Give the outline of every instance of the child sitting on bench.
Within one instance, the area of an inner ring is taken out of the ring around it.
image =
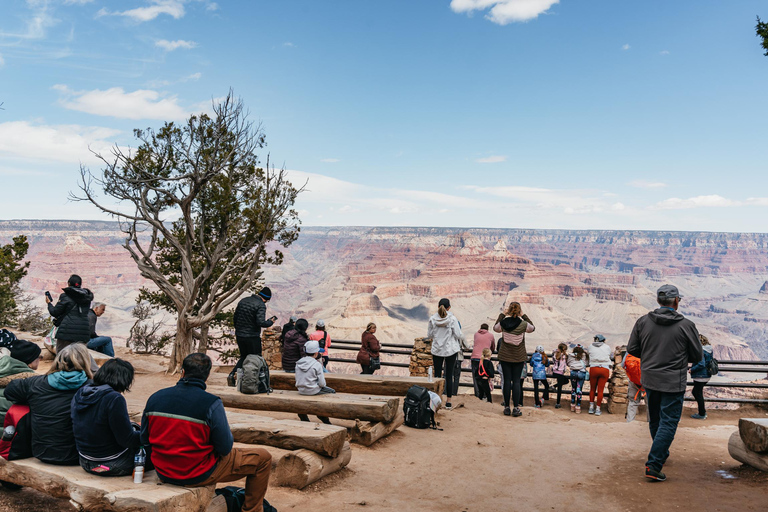
[[[297,389],[301,395],[313,395],[335,393],[335,390],[326,386],[326,382],[323,372],[323,367],[319,360],[321,355],[318,340],[310,340],[304,345],[304,350],[307,355],[299,360],[296,364],[295,371],[295,380]],[[330,424],[329,418],[322,416],[317,416],[323,423]],[[309,421],[307,414],[299,414],[301,421]]]

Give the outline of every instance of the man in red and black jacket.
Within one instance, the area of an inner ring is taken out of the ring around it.
[[[205,391],[212,363],[207,355],[196,353],[185,358],[182,365],[182,377],[174,387],[161,390],[153,394],[147,402],[142,419],[141,442],[150,448],[150,456],[160,480],[175,485],[196,487],[246,478],[246,497],[242,512],[261,512],[271,470],[271,454],[264,449],[255,447],[233,449],[233,438],[221,399]]]

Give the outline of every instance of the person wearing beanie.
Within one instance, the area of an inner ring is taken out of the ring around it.
[[[309,339],[312,340],[319,341],[321,361],[326,372],[328,372],[327,367],[329,359],[329,349],[331,345],[331,338],[327,331],[325,321],[321,319],[316,322],[316,330],[309,335]]]
[[[319,360],[321,356],[319,344],[317,340],[308,340],[304,346],[304,352],[306,355],[297,362],[295,368],[295,385],[301,395],[313,395],[335,393],[335,390],[326,386],[326,381],[324,375],[324,369]],[[330,424],[329,418],[322,416],[318,416],[321,422]],[[309,421],[308,416],[303,414],[298,415],[302,421]]]
[[[49,313],[53,318],[54,325],[57,326],[56,335],[56,352],[73,343],[88,343],[90,339],[90,324],[88,315],[90,310],[90,305],[94,298],[93,293],[88,289],[82,287],[82,278],[74,273],[68,280],[68,285],[60,296],[55,306],[46,295],[46,301]]]
[[[286,334],[291,331],[295,329],[295,324],[298,319],[297,315],[291,315],[288,322],[283,325],[279,339],[280,345],[283,346],[285,339]]]
[[[0,349],[0,425],[4,424],[5,416],[12,403],[5,398],[5,388],[11,381],[35,376],[34,370],[38,368],[41,351],[39,346],[34,343],[17,339],[13,336],[13,341],[4,345]]]
[[[227,379],[229,386],[235,386],[235,377],[237,370],[241,368],[246,357],[251,354],[262,355],[261,330],[272,326],[278,317],[266,318],[266,304],[272,297],[271,288],[264,286],[257,294],[253,294],[240,300],[235,310],[234,317],[235,334],[240,356],[235,367],[229,375]]]

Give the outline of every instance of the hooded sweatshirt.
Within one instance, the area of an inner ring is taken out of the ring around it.
[[[550,362],[548,359],[545,365],[543,355],[539,352],[535,352],[531,357],[532,375],[533,380],[546,380],[547,377],[546,372],[546,367],[549,366]]]
[[[108,385],[101,385],[87,384],[79,389],[73,398],[71,404],[71,415],[77,449],[80,455],[89,460],[107,459],[121,454],[128,449],[136,451],[140,443],[140,434],[138,430],[134,430],[128,415],[126,402],[123,396]]]
[[[703,352],[695,324],[673,309],[666,307],[661,307],[639,318],[632,330],[627,348],[628,353],[641,359],[641,375],[643,387],[649,390],[672,393],[683,393],[686,388],[688,363],[697,363],[702,360]]]
[[[25,364],[7,355],[0,357],[0,425],[4,424],[5,415],[12,404],[4,396],[5,388],[11,381],[16,379],[34,375],[34,371]]]
[[[703,357],[701,361],[692,366],[690,370],[692,379],[697,382],[708,382],[711,377],[708,366],[709,362],[713,359],[713,349],[712,345],[705,345],[702,347],[703,353]]]
[[[310,355],[301,358],[296,364],[295,371],[295,382],[300,395],[314,395],[319,393],[321,389],[326,386],[326,381],[324,377],[322,364],[316,359]]]
[[[476,360],[482,360],[482,353],[483,349],[488,348],[493,352],[495,349],[495,340],[493,334],[484,329],[479,329],[474,335],[474,341],[473,350],[471,355],[471,359]]]
[[[289,372],[295,372],[295,366],[299,359],[305,356],[304,346],[309,339],[307,335],[295,329],[286,334],[284,342],[282,357],[281,361],[283,370]]]
[[[431,353],[436,356],[443,357],[447,357],[458,353],[461,349],[461,342],[463,335],[458,321],[452,313],[448,312],[446,318],[441,318],[437,312],[429,319],[427,337],[432,339]]]
[[[76,342],[88,342],[90,338],[90,324],[88,316],[90,305],[94,298],[93,292],[84,288],[68,287],[63,289],[64,293],[61,294],[56,305],[48,304],[48,313],[54,317],[54,322],[58,327],[56,338],[63,341]]]
[[[603,341],[595,341],[588,347],[586,351],[589,357],[589,366],[593,368],[601,367],[602,368],[610,369],[611,361],[611,348]]]
[[[63,465],[79,465],[79,458],[75,443],[71,414],[71,402],[78,388],[71,388],[83,378],[69,375],[49,380],[49,376],[40,376],[12,381],[6,388],[4,397],[15,404],[30,406],[32,437],[31,442],[33,456],[45,463]],[[79,373],[83,372],[63,372],[68,374]]]

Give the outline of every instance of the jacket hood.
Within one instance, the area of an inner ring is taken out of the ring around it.
[[[448,327],[451,322],[451,316],[450,312],[445,318],[441,318],[437,312],[430,319],[434,325],[442,327]]]
[[[63,289],[64,293],[78,305],[89,305],[93,301],[94,297],[93,293],[87,288],[82,288],[68,287]]]
[[[476,332],[479,334],[487,334],[488,332],[488,330],[484,329],[480,329]]]
[[[33,372],[33,370],[24,363],[7,355],[7,356],[0,357],[0,378],[23,373]]]
[[[684,316],[678,312],[670,308],[662,307],[648,313],[648,315],[651,320],[658,325],[668,326],[676,323],[684,319]]]
[[[597,347],[601,347],[605,345],[605,342],[603,341],[594,341],[592,344],[592,346]]]
[[[91,384],[85,384],[78,393],[77,398],[73,405],[76,411],[83,411],[100,402],[102,398],[114,391],[112,387],[106,384],[98,386]]]
[[[308,372],[311,368],[317,362],[314,358],[309,356],[305,356],[299,360],[296,364],[296,369],[304,372]]]
[[[58,371],[47,376],[48,384],[55,389],[62,391],[71,391],[79,388],[88,381],[86,373],[82,371]]]
[[[704,352],[706,352],[710,354],[713,354],[713,346],[711,345],[705,345],[702,347]]]
[[[506,317],[500,321],[499,324],[504,331],[510,333],[514,331],[522,322],[522,319],[519,317]]]

